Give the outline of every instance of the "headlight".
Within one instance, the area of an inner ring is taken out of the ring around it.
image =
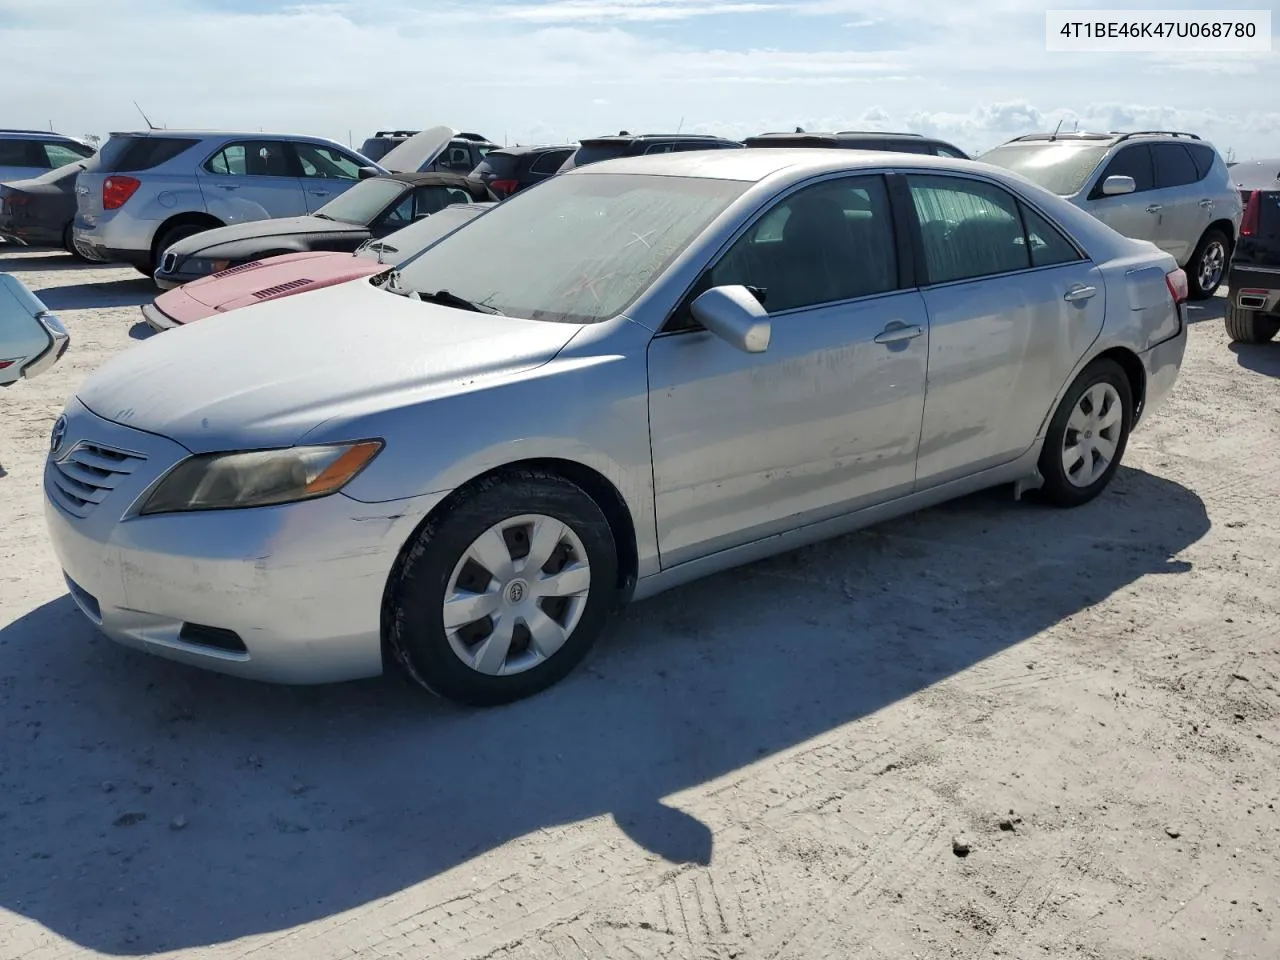
[[[139,512],[144,515],[175,512],[266,506],[318,498],[337,492],[358,474],[382,450],[382,440],[371,440],[352,443],[194,456],[181,462],[162,479]]]

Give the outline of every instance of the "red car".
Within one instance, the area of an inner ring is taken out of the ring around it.
[[[490,203],[452,205],[380,240],[369,241],[354,253],[319,251],[285,254],[233,267],[193,281],[162,294],[152,303],[140,307],[144,318],[154,330],[163,331],[218,313],[370,276],[386,271],[431,245],[494,205]]]

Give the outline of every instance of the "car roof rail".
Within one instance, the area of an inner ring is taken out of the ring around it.
[[[1161,136],[1180,137],[1198,140],[1202,139],[1199,135],[1192,133],[1179,131],[1161,130],[1143,130],[1124,133],[1119,136],[1116,142],[1121,142],[1132,138],[1144,136]]]
[[[454,135],[454,138],[474,142],[482,142],[487,143],[492,141],[488,138],[480,134],[472,132],[459,132]]]
[[[924,134],[908,132],[898,132],[871,130],[872,131],[852,130],[843,130],[835,132],[838,137],[846,135],[876,137],[874,136],[887,137],[892,137],[925,138]]]
[[[63,135],[54,133],[51,131],[43,130],[0,128],[0,133],[11,134],[50,136],[64,138]]]

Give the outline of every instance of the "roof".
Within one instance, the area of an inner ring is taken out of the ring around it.
[[[797,140],[811,139],[818,140],[858,140],[873,139],[882,140],[887,138],[936,139],[919,133],[911,133],[884,131],[846,131],[828,132],[797,130],[787,132],[768,132],[747,138],[747,141],[764,139]]]
[[[79,138],[72,137],[46,130],[39,130],[17,129],[0,128],[0,136],[9,136],[18,137],[37,136],[48,139],[84,143]]]
[[[561,176],[589,176],[597,174],[643,174],[663,176],[680,176],[757,182],[786,170],[794,170],[798,176],[861,169],[879,169],[888,165],[935,168],[941,171],[974,172],[976,162],[922,154],[881,151],[872,152],[819,148],[779,148],[766,150],[716,150],[658,154],[605,160],[569,171]],[[1009,173],[1001,168],[980,165],[1004,177]]]
[[[1202,140],[1197,134],[1177,131],[1143,130],[1128,132],[1090,132],[1080,131],[1031,133],[1014,138],[1006,143],[1041,141],[1083,141],[1113,144],[1134,138],[1145,137],[1163,137]]]
[[[523,156],[536,153],[559,151],[572,151],[578,148],[576,144],[561,144],[559,145],[522,145],[503,147],[490,151],[490,155],[501,154],[516,156]]]
[[[126,131],[112,131],[108,136],[146,137],[150,136],[161,137],[169,136],[211,138],[229,138],[251,140],[260,139],[306,140],[329,143],[337,142],[325,137],[303,134],[255,130],[255,131],[206,129],[161,128],[157,129]]]
[[[663,140],[697,141],[704,140],[708,142],[725,143],[737,142],[728,138],[713,135],[672,133],[660,134],[632,134],[624,131],[617,134],[605,135],[585,138],[580,142],[584,144],[629,143],[638,141]]]

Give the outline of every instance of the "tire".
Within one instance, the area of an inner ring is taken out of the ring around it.
[[[476,707],[514,702],[544,690],[568,675],[586,654],[602,630],[618,596],[618,555],[609,523],[598,505],[580,488],[552,474],[521,469],[493,476],[465,492],[447,512],[423,525],[407,545],[388,583],[384,619],[388,651],[415,681],[441,697]],[[486,606],[467,607],[446,630],[445,602],[448,596],[467,598],[487,597]],[[541,593],[557,563],[580,573],[571,580],[564,577],[559,595]],[[521,565],[535,544],[552,558],[529,576]],[[550,642],[541,644],[552,651],[544,657],[529,622],[534,618]],[[508,575],[488,569],[509,562],[514,569]],[[484,566],[474,559],[481,552],[486,557]]]
[[[81,263],[89,263],[93,262],[79,252],[74,245],[73,222],[68,222],[63,231],[63,246],[68,253],[76,260]]]
[[[214,225],[209,225],[190,223],[183,223],[171,227],[160,236],[152,250],[151,261],[151,269],[149,273],[143,267],[137,267],[144,275],[151,276],[159,269],[165,251],[174,244],[186,238],[210,229],[214,229]]]
[[[1044,481],[1041,497],[1056,506],[1071,507],[1083,505],[1098,496],[1110,482],[1121,462],[1133,422],[1134,403],[1128,378],[1120,366],[1110,359],[1099,359],[1088,366],[1071,385],[1051,419],[1039,461],[1039,469]],[[1078,452],[1082,451],[1078,437],[1082,430],[1072,424],[1078,407],[1091,436],[1087,439],[1077,467],[1069,472],[1065,462],[1069,437],[1078,441],[1069,445]],[[1090,480],[1079,472],[1090,465],[1101,469],[1100,455],[1105,455],[1107,446],[1112,450],[1104,469]],[[1119,405],[1118,417],[1107,426],[1114,403]],[[1105,400],[1099,414],[1092,414],[1092,409],[1097,409],[1098,400]],[[1082,409],[1087,395],[1090,414]]]
[[[1202,300],[1211,297],[1216,291],[1225,277],[1230,253],[1230,242],[1226,235],[1216,228],[1206,231],[1186,267],[1186,271],[1189,289],[1189,300]]]
[[[1229,301],[1226,306],[1224,321],[1227,334],[1234,343],[1261,344],[1271,341],[1280,330],[1280,316],[1265,314],[1258,311],[1241,309],[1233,302]]]

